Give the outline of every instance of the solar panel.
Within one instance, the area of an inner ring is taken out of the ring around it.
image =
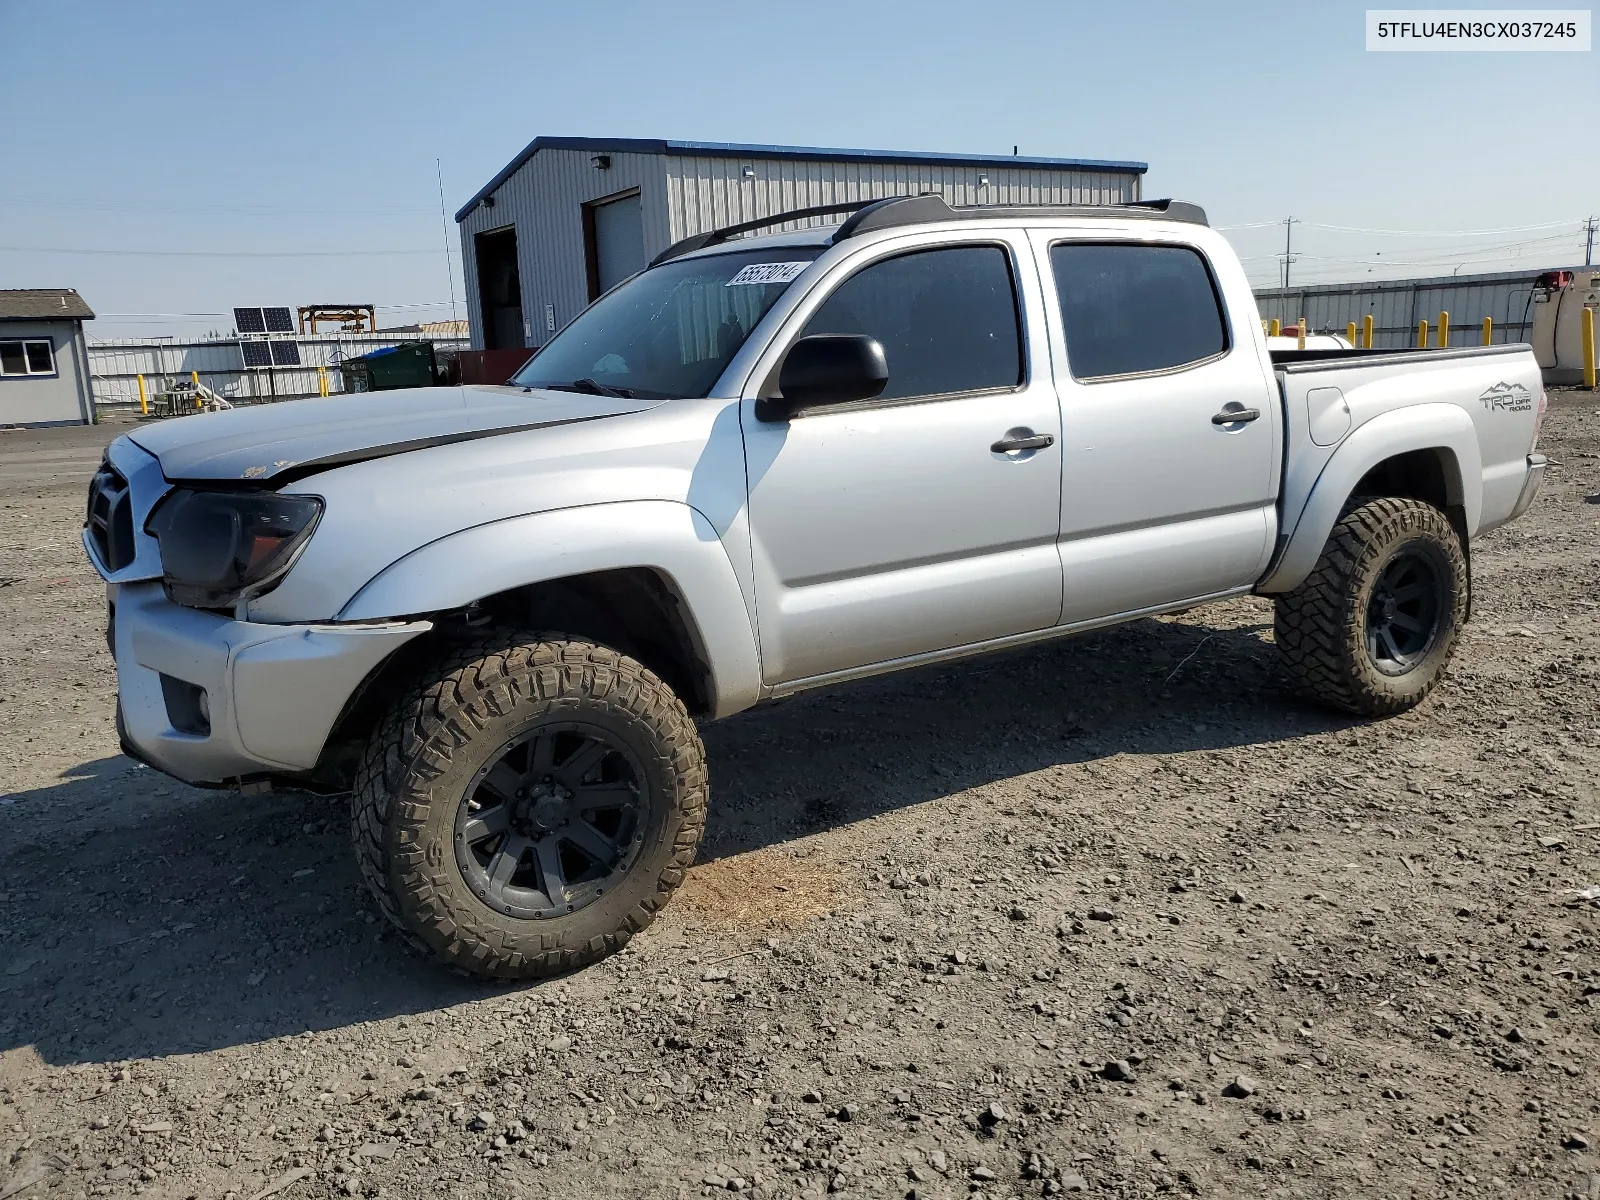
[[[270,343],[272,365],[281,366],[300,366],[301,362],[298,344],[293,341],[272,341]]]
[[[264,318],[265,331],[271,333],[295,333],[295,326],[289,307],[269,307],[262,310]]]
[[[268,343],[262,342],[243,342],[241,346],[246,367],[266,367],[272,365],[272,355]]]
[[[233,309],[235,320],[235,329],[242,334],[268,332],[261,308],[237,308]]]

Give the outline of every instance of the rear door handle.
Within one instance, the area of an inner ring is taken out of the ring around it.
[[[1225,408],[1212,416],[1211,421],[1214,425],[1224,425],[1250,422],[1259,419],[1262,412],[1256,408],[1243,408],[1229,409]]]
[[[1048,434],[1034,434],[1023,436],[1007,436],[991,444],[991,451],[997,453],[1005,453],[1018,451],[1043,449],[1053,445],[1054,437]]]

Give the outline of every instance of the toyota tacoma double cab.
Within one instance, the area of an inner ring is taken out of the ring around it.
[[[1438,683],[1470,609],[1470,540],[1528,509],[1545,465],[1534,449],[1546,399],[1527,345],[1433,351],[1270,351],[1239,260],[1196,206],[1166,201],[1103,207],[952,207],[931,194],[788,213],[682,240],[575,318],[505,385],[311,398],[147,425],[113,441],[90,489],[84,546],[107,587],[125,752],[185,782],[255,792],[277,785],[350,794],[353,848],[377,902],[394,925],[446,962],[483,977],[528,978],[569,970],[613,951],[652,921],[692,865],[706,816],[709,771],[696,723],[840,681],[1013,647],[1252,592],[1273,598],[1283,666],[1308,696],[1352,713],[1379,717],[1413,707]]]

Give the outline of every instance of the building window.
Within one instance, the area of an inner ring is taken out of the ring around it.
[[[47,340],[0,340],[0,376],[8,377],[35,376],[48,376],[56,374],[51,343]]]

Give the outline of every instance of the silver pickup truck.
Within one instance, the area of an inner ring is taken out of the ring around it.
[[[1253,591],[1276,599],[1276,638],[1287,671],[1311,697],[1357,714],[1387,715],[1417,704],[1438,681],[1469,611],[1469,540],[1523,513],[1539,488],[1544,460],[1534,450],[1545,397],[1530,348],[1269,353],[1249,286],[1232,249],[1193,205],[955,208],[929,195],[792,213],[687,239],[591,305],[504,386],[335,396],[162,422],[116,439],[90,488],[84,546],[107,586],[123,748],[182,781],[254,791],[277,785],[351,793],[354,847],[365,877],[390,920],[445,961],[482,977],[521,978],[568,970],[614,950],[653,918],[692,864],[707,812],[707,765],[695,724],[812,687],[1048,639]],[[755,230],[831,214],[842,222],[756,237]]]

